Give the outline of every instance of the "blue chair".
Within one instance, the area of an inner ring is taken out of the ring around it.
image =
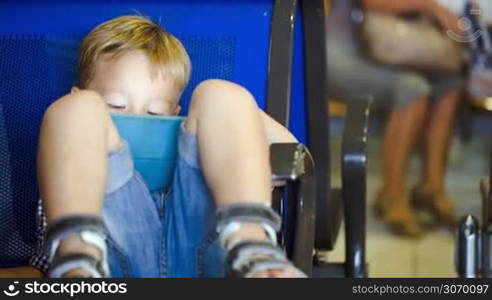
[[[213,0],[119,1],[79,0],[69,1],[49,0],[42,3],[20,0],[0,2],[0,268],[26,265],[35,248],[36,208],[39,195],[36,174],[36,153],[39,127],[44,111],[54,100],[67,93],[72,85],[76,84],[77,50],[82,38],[94,27],[104,21],[119,15],[141,13],[157,21],[181,40],[189,53],[193,64],[193,71],[190,83],[182,98],[183,114],[186,115],[192,90],[202,80],[212,78],[226,79],[246,87],[255,97],[259,106],[292,131],[302,144],[273,145],[271,150],[274,179],[287,183],[274,192],[274,204],[284,218],[281,240],[293,262],[309,275],[362,277],[366,275],[365,262],[365,130],[366,107],[352,107],[346,133],[345,152],[346,182],[350,182],[352,189],[334,193],[330,187],[329,138],[325,83],[326,79],[326,63],[324,39],[324,21],[325,3],[321,0],[304,1],[288,0]],[[325,264],[317,261],[313,255],[315,249],[331,250],[334,246],[342,216],[341,193],[344,197],[347,235],[347,262],[341,265]]]

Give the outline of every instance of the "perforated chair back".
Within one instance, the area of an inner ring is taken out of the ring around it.
[[[191,92],[196,85],[204,79],[215,78],[230,80],[246,87],[255,97],[260,107],[265,110],[268,86],[270,34],[274,4],[272,0],[228,0],[109,1],[83,0],[67,1],[54,0],[41,2],[21,1],[4,1],[0,3],[0,234],[0,267],[24,265],[35,250],[36,206],[39,195],[36,176],[36,153],[39,129],[44,111],[55,100],[69,91],[71,86],[76,84],[77,52],[81,39],[95,26],[116,16],[139,13],[151,18],[181,39],[191,58],[193,67],[191,81],[182,98],[183,114],[187,113]],[[299,13],[296,23],[294,62],[291,83],[290,128],[300,140],[305,142],[307,137],[304,98],[304,68],[302,46],[301,16]]]

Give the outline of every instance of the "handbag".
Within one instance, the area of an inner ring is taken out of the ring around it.
[[[390,66],[409,68],[423,71],[455,73],[461,71],[464,60],[464,50],[461,44],[452,39],[445,33],[430,19],[423,16],[408,18],[392,14],[372,12],[365,12],[361,30],[367,54],[373,60]]]

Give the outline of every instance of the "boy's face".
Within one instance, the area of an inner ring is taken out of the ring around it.
[[[171,116],[179,114],[181,107],[177,104],[182,92],[175,85],[173,80],[166,75],[166,72],[161,72],[151,65],[150,61],[144,53],[139,51],[134,51],[122,55],[116,58],[112,59],[107,55],[99,58],[94,67],[94,76],[88,85],[88,89],[98,92],[105,100],[111,112],[131,114]]]

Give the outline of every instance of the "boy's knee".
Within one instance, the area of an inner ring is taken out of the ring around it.
[[[239,114],[243,114],[252,111],[256,112],[258,109],[254,98],[248,90],[241,86],[225,80],[212,79],[204,81],[197,86],[194,90],[187,123],[189,124],[195,122],[196,119],[201,118],[217,118],[226,114],[232,116]]]
[[[98,93],[88,90],[79,90],[79,91],[68,94],[57,100],[49,106],[44,116],[44,122],[48,122],[56,124],[65,125],[69,122],[77,126],[84,126],[87,122],[100,124],[99,128],[107,128],[108,146],[110,151],[114,150],[120,147],[122,143],[116,127],[111,118],[110,113],[104,100]]]
[[[47,116],[55,115],[75,117],[78,116],[84,116],[85,114],[89,114],[93,116],[99,116],[104,117],[104,115],[108,113],[104,100],[95,92],[87,90],[81,90],[76,92],[68,94],[59,99],[50,105],[47,110],[46,113]]]
[[[235,83],[223,80],[215,79],[210,80],[205,80],[196,87],[193,93],[193,101],[199,105],[204,103],[201,102],[206,102],[206,106],[208,107],[209,102],[218,102],[218,104],[235,106],[236,105],[247,105],[254,104],[256,105],[253,97],[247,89]]]

